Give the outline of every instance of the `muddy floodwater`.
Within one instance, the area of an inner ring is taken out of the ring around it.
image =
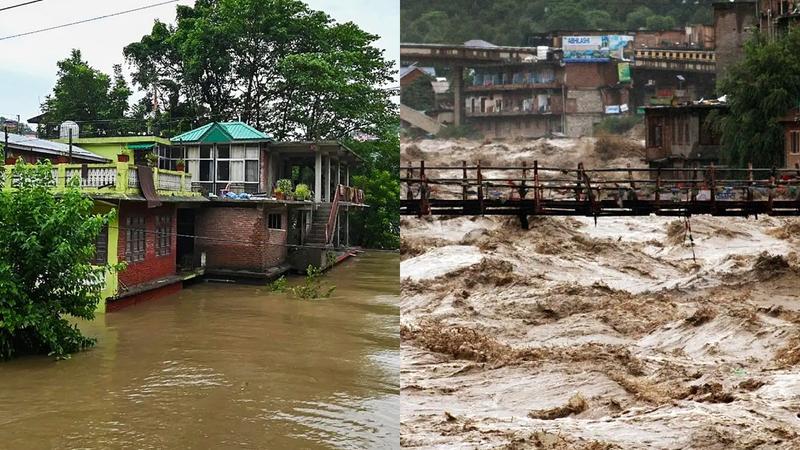
[[[398,254],[370,253],[349,260],[330,271],[324,280],[338,286],[330,299],[311,301],[293,299],[258,286],[209,283],[198,283],[173,296],[131,307],[80,325],[85,333],[98,339],[97,346],[58,363],[47,357],[28,357],[0,364],[0,448],[252,448],[395,448],[399,446],[399,321]]]

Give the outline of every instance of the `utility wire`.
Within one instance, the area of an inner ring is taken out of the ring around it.
[[[132,9],[109,14],[92,18],[59,25],[36,30],[8,36],[0,37],[0,41],[21,37],[44,32],[67,27],[81,24],[126,14],[169,4],[178,2],[180,0],[171,0]]]
[[[35,3],[41,2],[43,0],[32,0],[27,2],[10,6],[0,8],[0,12],[28,5]]]

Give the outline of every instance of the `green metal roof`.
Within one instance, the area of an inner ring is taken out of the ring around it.
[[[137,143],[135,144],[127,144],[127,148],[133,150],[147,150],[151,149],[156,145],[152,143]]]
[[[270,136],[242,122],[235,121],[233,122],[212,122],[195,129],[176,136],[170,140],[175,143],[188,142],[219,143],[241,141],[257,141],[271,140]]]

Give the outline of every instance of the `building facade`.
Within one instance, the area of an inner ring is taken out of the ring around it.
[[[800,107],[794,109],[781,119],[781,122],[784,127],[784,140],[785,166],[791,168],[800,167]]]
[[[720,139],[708,120],[709,115],[713,110],[723,114],[727,111],[727,106],[719,103],[709,104],[694,103],[677,106],[653,106],[645,108],[646,146],[646,160],[651,168],[695,168],[719,163]],[[689,177],[689,172],[679,173],[678,176]]]

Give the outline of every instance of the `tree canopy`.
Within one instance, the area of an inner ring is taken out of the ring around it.
[[[752,162],[755,167],[781,166],[785,164],[783,127],[777,120],[786,115],[790,109],[800,104],[800,29],[796,28],[781,38],[772,40],[757,34],[746,44],[743,58],[739,63],[728,68],[726,76],[719,82],[718,91],[728,96],[729,113],[717,119],[722,134],[723,161],[731,165],[743,167]]]
[[[108,223],[109,216],[93,213],[93,201],[81,193],[78,179],[73,179],[64,193],[56,198],[50,190],[53,182],[50,162],[28,165],[19,162],[14,169],[16,191],[0,190],[0,359],[6,359],[22,353],[47,353],[62,357],[92,345],[94,340],[83,336],[77,327],[70,321],[70,317],[91,319],[101,298],[102,278],[107,267],[96,267],[91,264],[95,251],[95,240],[102,227]]]
[[[91,132],[94,128],[114,132],[119,119],[123,119],[128,111],[128,101],[132,92],[122,74],[121,65],[115,65],[113,77],[91,67],[82,57],[80,50],[72,49],[70,56],[58,62],[58,78],[52,94],[48,95],[41,106],[46,121],[53,126],[67,120],[82,122],[91,120],[92,124],[86,131]]]
[[[498,45],[527,45],[528,37],[533,34],[557,30],[611,30],[668,29],[694,24],[711,24],[713,0],[697,0],[689,2],[682,0],[538,0],[522,1],[500,0],[494,1],[472,0],[457,0],[433,3],[425,0],[402,0],[401,5],[401,38],[402,42],[444,43],[459,44],[471,39],[483,39]]]
[[[377,36],[365,32],[351,22],[337,23],[325,13],[313,10],[299,0],[198,0],[194,6],[177,6],[177,24],[173,26],[156,21],[150,34],[124,48],[124,55],[134,68],[133,81],[141,89],[155,93],[164,115],[157,118],[166,126],[180,114],[195,117],[197,123],[213,120],[240,119],[260,129],[268,129],[278,139],[296,138],[303,139],[340,138],[357,131],[375,135],[396,112],[388,93],[380,86],[392,81],[392,64],[383,58],[383,52],[374,46]],[[138,105],[137,111],[146,111],[151,104]]]

